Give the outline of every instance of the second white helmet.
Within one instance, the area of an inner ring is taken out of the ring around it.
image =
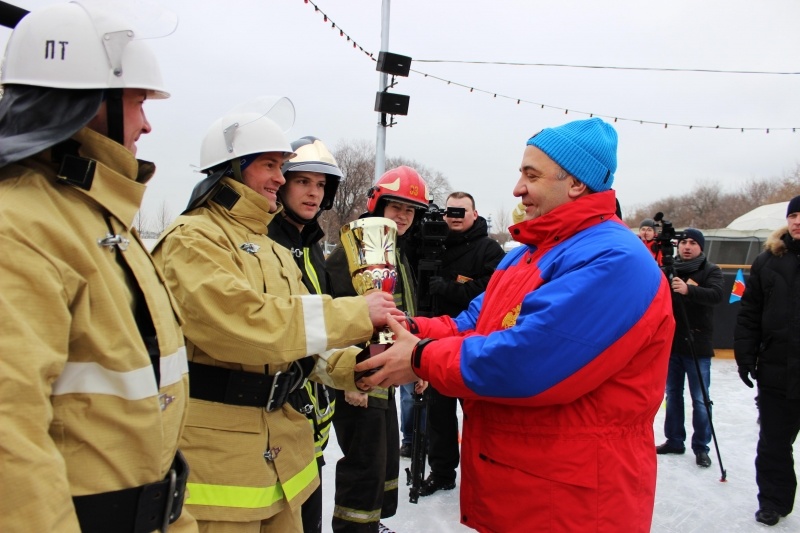
[[[291,101],[286,97],[265,96],[237,107],[213,123],[206,133],[201,146],[200,169],[205,172],[210,171],[222,163],[253,154],[271,152],[282,152],[289,158],[296,156],[285,134],[285,130],[289,129],[294,123],[294,107]]]

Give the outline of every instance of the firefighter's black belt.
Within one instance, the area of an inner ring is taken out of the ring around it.
[[[301,386],[306,376],[300,365],[294,362],[287,371],[271,375],[240,371],[196,363],[189,361],[190,385],[190,397],[197,399],[234,405],[260,407],[270,411],[278,409],[287,401],[290,393]]]
[[[149,533],[156,530],[167,531],[169,525],[175,522],[181,514],[189,468],[181,453],[178,451],[169,472],[164,480],[132,488],[96,494],[72,497],[82,533],[105,533],[109,532],[130,533]]]

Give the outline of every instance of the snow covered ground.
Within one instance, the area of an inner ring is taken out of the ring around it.
[[[723,465],[727,473],[727,481],[722,484],[718,459],[712,443],[711,457],[714,464],[708,469],[696,467],[693,454],[659,456],[656,500],[652,529],[653,533],[714,533],[770,531],[800,533],[800,511],[788,516],[771,528],[755,522],[754,515],[757,508],[754,460],[758,432],[757,413],[753,399],[755,393],[740,382],[734,360],[715,358],[712,363],[711,398],[714,403],[714,424]],[[455,490],[439,492],[419,500],[417,505],[409,503],[404,471],[409,464],[409,459],[401,459],[401,478],[400,501],[397,515],[382,522],[398,533],[446,533],[472,531],[459,523],[458,493],[460,477]],[[330,519],[333,507],[335,464],[341,454],[333,434],[325,453],[327,465],[323,469],[323,532],[330,532]],[[663,405],[654,422],[655,444],[663,442],[663,420],[665,411]],[[686,393],[687,421],[691,420],[691,401]],[[691,434],[690,421],[686,431]]]

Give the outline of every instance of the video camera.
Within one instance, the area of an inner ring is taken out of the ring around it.
[[[674,242],[678,242],[686,238],[685,232],[676,232],[673,225],[669,220],[665,219],[663,212],[657,212],[653,218],[656,223],[656,227],[660,229],[654,239],[656,251],[660,251],[662,260],[662,268],[665,273],[670,279],[674,274]]]
[[[431,202],[427,209],[420,214],[419,224],[415,224],[416,228],[412,237],[411,247],[413,251],[408,257],[417,264],[417,313],[421,316],[435,316],[435,299],[429,292],[429,281],[430,277],[439,275],[441,267],[441,258],[445,249],[444,244],[449,232],[449,228],[443,217],[464,218],[466,209],[455,207],[442,208]]]
[[[453,218],[464,218],[465,214],[465,208],[454,207],[440,208],[435,204],[431,203],[421,217],[419,229],[419,235],[421,243],[421,256],[423,259],[434,260],[438,258],[443,250],[443,244],[449,232],[448,224],[444,221],[444,217]]]

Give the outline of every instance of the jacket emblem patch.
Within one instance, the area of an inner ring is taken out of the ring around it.
[[[260,250],[260,246],[258,244],[247,242],[249,243],[244,243],[240,245],[240,249],[244,250],[246,252],[254,255]]]
[[[519,304],[506,314],[502,321],[502,325],[503,329],[507,329],[513,327],[516,323],[516,322],[521,310],[521,304]]]

